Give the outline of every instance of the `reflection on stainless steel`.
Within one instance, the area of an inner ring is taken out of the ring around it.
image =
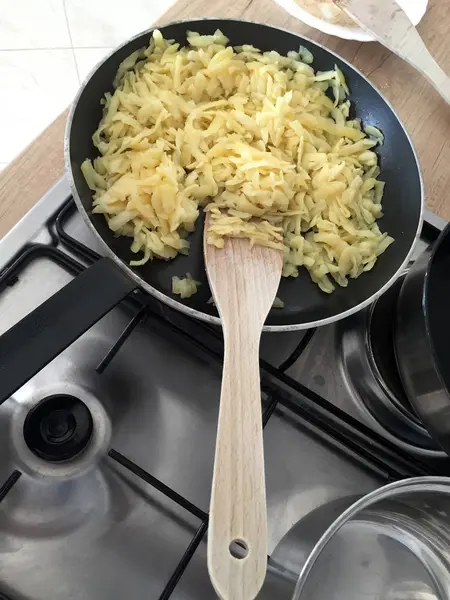
[[[450,478],[416,478],[388,485],[359,500],[338,517],[318,541],[303,567],[292,600],[343,600],[359,600],[363,597],[369,600],[411,598],[426,598],[432,600],[448,600],[450,596],[449,560],[450,532]]]
[[[1,553],[0,580],[17,595],[35,600],[54,600],[77,595],[82,584],[88,598],[97,600],[126,597],[137,598],[157,598],[175,565],[188,545],[197,521],[136,479],[132,479],[120,469],[112,469],[109,461],[101,460],[91,471],[72,480],[59,481],[49,476],[37,481],[25,474],[0,506]],[[17,398],[46,394],[49,382],[53,382],[52,391],[66,391],[69,380],[90,391],[109,413],[113,428],[112,446],[204,510],[208,508],[220,385],[220,371],[162,336],[156,327],[141,325],[100,377],[94,369],[130,319],[126,312],[116,309],[56,359],[18,393]],[[296,423],[280,415],[272,416],[265,434],[270,551],[293,524],[313,507],[332,498],[373,489],[379,485],[378,480],[322,445],[306,432],[300,433]],[[53,285],[57,285],[56,271],[44,262],[27,267],[23,278],[15,287],[14,300],[21,285],[25,294],[29,272],[39,270],[43,279],[52,276]],[[16,464],[2,453],[0,476],[2,482]],[[0,315],[11,315],[11,311],[0,295]],[[0,411],[8,420],[13,402],[9,401]],[[193,598],[210,598],[195,587],[191,592]],[[199,561],[197,568],[205,572],[204,585],[209,586],[205,563]],[[174,597],[184,598],[182,580]],[[302,456],[311,458],[310,462],[298,461]],[[125,569],[126,577],[117,576]],[[76,458],[71,468],[77,469]]]
[[[402,388],[395,359],[393,336],[398,293],[402,283],[402,278],[373,305],[338,325],[338,350],[341,361],[341,367],[356,408],[371,427],[399,446],[415,454],[434,457],[444,456],[443,452],[432,439],[415,414]]]
[[[265,583],[257,600],[291,600],[302,568],[321,536],[343,512],[349,508],[361,496],[345,496],[325,503],[310,512],[296,524],[292,528],[281,540],[270,557],[268,564],[268,570]]]
[[[402,286],[399,298],[399,311],[395,336],[396,357],[403,382],[411,402],[430,432],[443,448],[450,454],[450,395],[437,365],[435,352],[431,344],[425,313],[425,304],[428,304],[428,311],[432,310],[426,288],[426,277],[432,255],[431,250],[427,250],[415,263],[408,273]],[[434,298],[434,301],[448,302],[448,296],[442,288],[442,298]],[[444,327],[443,338],[448,342],[448,332]],[[444,312],[438,305],[433,310]],[[448,270],[443,276],[447,278]],[[442,286],[447,285],[443,279]]]
[[[127,305],[114,309],[0,407],[0,488],[16,468],[24,473],[0,504],[0,595],[27,600],[60,600],[68,597],[86,600],[160,599],[200,600],[214,598],[206,567],[206,538],[199,541],[206,527],[202,523],[208,510],[220,387],[220,365],[201,353],[187,337],[193,327],[197,333],[206,327],[166,308],[154,307],[157,316],[139,324],[101,374],[96,370],[136,313]],[[296,522],[306,523],[331,503],[341,510],[353,499],[382,486],[391,472],[391,465],[365,460],[372,449],[348,450],[326,432],[279,404],[264,431],[270,553]],[[91,445],[67,462],[46,464],[24,450],[23,417],[27,409],[53,394],[68,394],[80,398],[92,409],[98,446]],[[339,363],[339,330],[333,325],[318,329],[303,355],[289,370],[290,375],[363,423],[373,426],[367,416],[358,411]],[[73,275],[47,256],[37,253],[21,270],[18,279],[0,291],[0,332],[4,331],[68,282]],[[53,239],[44,222],[66,200],[67,186],[62,181],[1,244],[0,266],[4,266],[26,242],[50,245]],[[302,340],[302,332],[263,335],[262,356],[272,365],[280,365]],[[88,247],[99,248],[75,211],[65,223],[65,230]],[[149,484],[152,476],[197,506],[184,508],[162,489]],[[178,566],[195,533],[199,544],[184,573]],[[306,549],[284,568],[292,590],[297,565],[306,559]],[[274,573],[286,560],[277,550],[270,559],[269,572]],[[162,319],[173,321],[186,335],[175,336]],[[431,468],[441,469],[444,460],[426,456]],[[360,326],[347,321],[344,329],[347,333]],[[71,256],[72,250],[59,244],[58,249]],[[416,431],[421,426],[410,414],[410,420]],[[382,428],[384,438],[394,435]],[[148,475],[137,476],[140,468]],[[284,598],[274,592],[270,598]]]

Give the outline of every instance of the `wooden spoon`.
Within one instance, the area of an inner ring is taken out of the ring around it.
[[[223,250],[207,244],[208,215],[205,222],[204,251],[206,270],[214,299],[222,321],[225,349],[220,406],[210,508],[207,557],[209,574],[216,592],[222,600],[253,600],[264,583],[267,564],[267,512],[266,505],[259,361],[259,345],[263,325],[275,298],[282,272],[282,252],[259,246],[251,248],[248,240],[227,238]]]
[[[450,79],[430,54],[418,32],[406,14],[395,0],[332,0],[336,5],[344,11],[357,23],[381,43],[411,65],[427,78],[446,102],[450,105]]]

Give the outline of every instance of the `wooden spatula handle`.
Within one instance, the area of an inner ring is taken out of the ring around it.
[[[253,247],[247,239],[226,238],[223,249],[208,244],[208,230],[211,216],[207,215],[205,222],[204,246],[205,264],[212,293],[221,318],[225,345],[224,364],[209,520],[208,549],[208,569],[213,586],[221,600],[254,600],[264,582],[267,565],[267,525],[259,363],[259,345],[263,325],[273,303],[281,278],[283,258],[282,251],[257,245]]]
[[[208,568],[213,585],[220,598],[228,600],[253,600],[264,582],[267,558],[267,524],[263,449],[259,357],[260,326],[254,327],[253,320],[243,321],[237,318],[228,323],[224,332],[225,342],[225,353],[213,481],[209,523],[208,558]]]
[[[418,32],[404,11],[394,0],[334,0],[335,4],[345,11],[362,27],[369,32],[384,45],[411,65],[424,75],[435,88],[445,101],[450,104],[450,79],[433,58],[424,43]]]

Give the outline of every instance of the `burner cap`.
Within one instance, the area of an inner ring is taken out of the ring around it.
[[[93,429],[93,420],[89,409],[82,401],[72,395],[53,395],[44,399],[28,413],[24,422],[23,431],[25,441],[30,450],[39,457],[50,462],[62,462],[75,457],[85,448],[91,437]]]

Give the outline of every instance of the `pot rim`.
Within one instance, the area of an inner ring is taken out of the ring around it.
[[[342,527],[363,510],[371,506],[376,502],[390,498],[396,498],[410,492],[440,492],[450,495],[450,477],[422,476],[424,477],[416,477],[394,482],[377,489],[361,498],[354,503],[337,518],[327,529],[313,548],[301,570],[292,598],[294,600],[301,600],[301,595],[305,584],[314,565],[322,553],[328,543],[339,531]]]

